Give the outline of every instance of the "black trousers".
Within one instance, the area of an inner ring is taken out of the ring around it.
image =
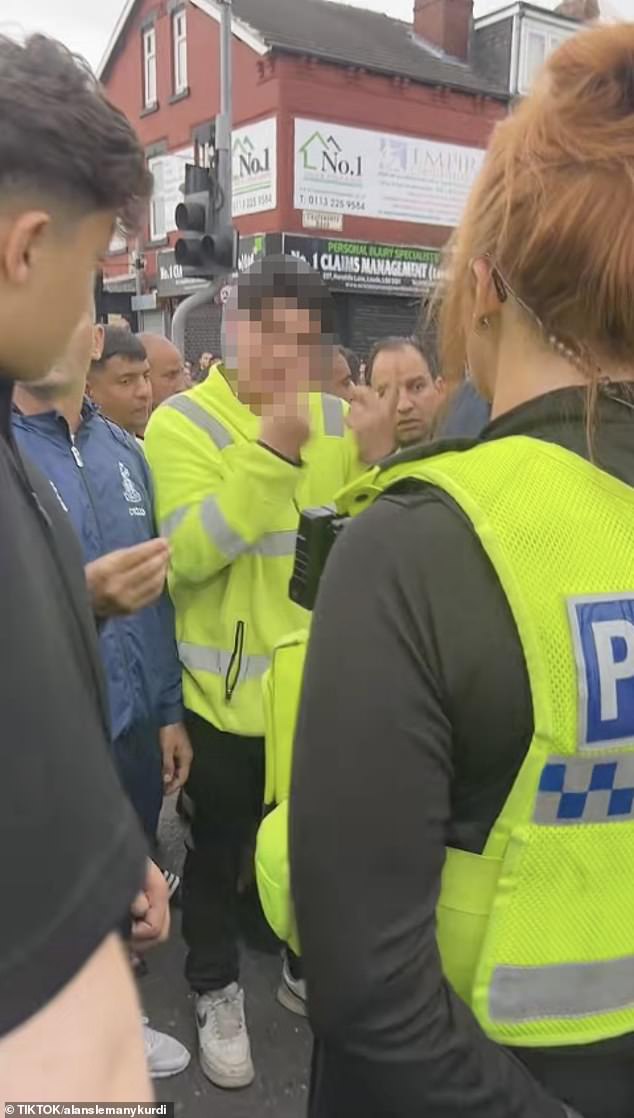
[[[183,878],[183,933],[188,949],[185,972],[191,988],[199,993],[220,989],[239,979],[238,939],[245,909],[245,896],[238,896],[241,879],[256,921],[265,924],[254,883],[250,883],[255,835],[262,816],[264,785],[264,739],[243,737],[224,733],[192,712],[186,711],[186,723],[193,749],[193,762],[186,790],[192,805],[192,847],[187,853]]]
[[[630,1037],[619,1041],[564,1050],[511,1050],[514,1056],[519,1056],[539,1082],[543,1084],[553,1097],[573,1107],[584,1118],[631,1118],[634,1113],[634,1054]],[[308,1118],[394,1118],[395,1114],[416,1118],[434,1118],[408,1105],[407,1083],[398,1064],[388,1060],[384,1065],[370,1065],[361,1058],[315,1040],[313,1051]],[[392,1104],[385,1104],[385,1094],[392,1097]],[[457,1102],[455,1114],[458,1118],[460,1106]]]

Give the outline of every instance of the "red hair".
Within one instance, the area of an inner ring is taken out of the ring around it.
[[[488,254],[514,291],[540,321],[545,337],[572,351],[591,380],[603,359],[627,364],[634,362],[634,23],[586,29],[565,43],[549,58],[531,94],[496,128],[481,172],[469,198],[463,219],[448,248],[440,310],[440,331],[444,373],[451,377],[463,375],[466,348],[465,323],[468,319],[472,294],[471,259]]]

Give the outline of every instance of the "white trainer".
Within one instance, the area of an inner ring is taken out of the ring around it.
[[[148,1018],[142,1018],[145,1054],[149,1072],[152,1078],[167,1078],[181,1073],[188,1067],[191,1058],[188,1049],[175,1038],[151,1028],[148,1023]]]
[[[281,979],[276,995],[278,1003],[292,1013],[303,1017],[307,1017],[307,1000],[305,980],[292,978],[287,957],[285,953]]]
[[[244,992],[235,982],[223,989],[199,995],[196,1004],[196,1014],[198,1029],[200,1062],[204,1074],[217,1086],[227,1089],[243,1088],[250,1085],[255,1077],[244,1010]]]

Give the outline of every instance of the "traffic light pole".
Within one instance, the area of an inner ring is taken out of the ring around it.
[[[231,139],[233,115],[232,96],[232,0],[218,0],[221,8],[220,47],[220,112],[216,126],[216,148],[218,155],[218,175],[222,193],[221,216],[228,227],[232,224],[232,143]],[[226,276],[222,276],[182,301],[172,319],[171,332],[172,340],[181,353],[185,354],[186,323],[190,312],[214,299],[228,280]]]
[[[232,42],[231,19],[231,0],[221,0],[221,42],[220,75],[221,93],[220,116],[217,122],[217,146],[219,158],[218,170],[220,183],[223,194],[223,205],[221,212],[224,223],[229,227],[232,223],[232,166],[231,139],[233,114],[232,109]]]
[[[186,298],[178,307],[173,316],[171,326],[171,340],[181,354],[185,355],[186,326],[188,317],[191,312],[200,306],[208,304],[214,300],[226,282],[226,278],[220,277]]]
[[[138,299],[143,293],[143,279],[142,275],[145,265],[141,249],[141,245],[140,238],[137,238],[135,245],[134,256],[135,292]],[[144,328],[144,319],[142,311],[136,311],[138,332],[143,332]]]

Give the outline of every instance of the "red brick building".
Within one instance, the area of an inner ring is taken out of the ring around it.
[[[417,294],[432,283],[439,252],[457,219],[494,123],[506,113],[508,93],[468,64],[472,28],[470,0],[412,0],[412,23],[324,0],[233,0],[234,214],[242,239],[244,261],[269,248],[301,253],[317,265],[336,295],[342,337],[360,350],[384,332],[400,332],[413,326]],[[196,141],[205,142],[219,106],[219,9],[214,0],[127,0],[99,71],[112,100],[124,110],[142,137],[155,178],[155,195],[144,236],[146,290],[157,288],[160,300],[175,297],[184,290],[169,250],[174,239],[173,214],[186,162]],[[121,244],[108,263],[110,278],[128,274],[128,247]]]

